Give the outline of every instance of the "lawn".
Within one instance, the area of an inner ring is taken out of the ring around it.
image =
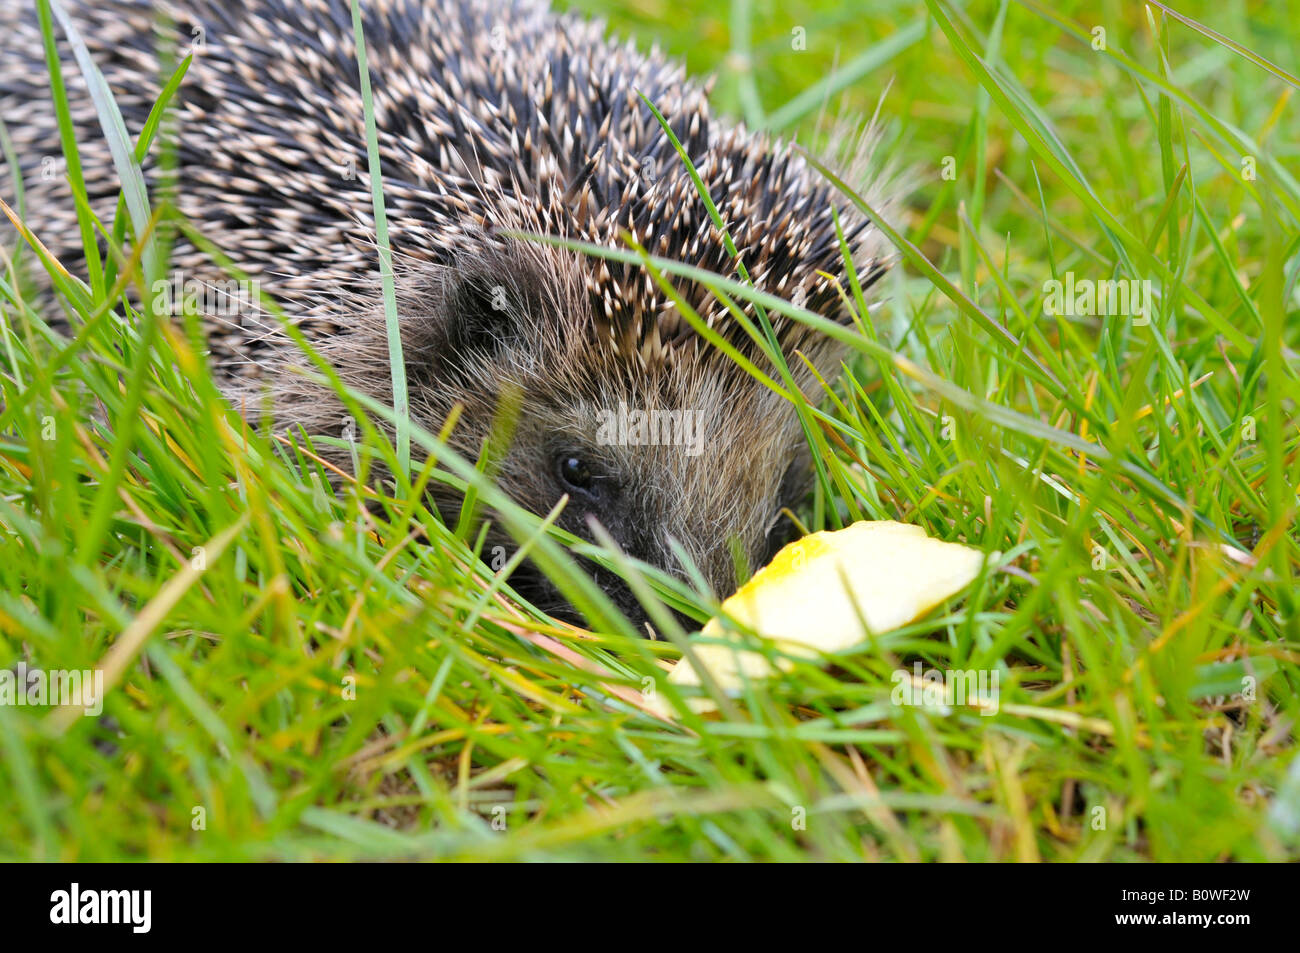
[[[1300,859],[1300,585],[1300,414],[1300,131],[1294,13],[1284,3],[1176,1],[1177,16],[1155,4],[1050,2],[579,0],[568,6],[609,19],[611,32],[684,59],[692,76],[716,73],[715,108],[821,154],[832,119],[878,118],[881,146],[909,186],[893,225],[898,258],[870,312],[845,288],[855,318],[848,369],[818,408],[803,408],[820,476],[797,516],[810,532],[865,519],[899,520],[996,555],[968,592],[916,623],[750,685],[717,714],[662,721],[647,710],[682,639],[644,640],[588,581],[573,553],[597,556],[702,623],[718,603],[590,544],[548,533],[540,517],[509,506],[475,463],[449,455],[436,434],[408,428],[410,467],[375,427],[392,409],[355,403],[357,458],[389,460],[397,486],[332,485],[311,435],[277,438],[247,428],[213,388],[196,323],[131,310],[127,293],[154,266],[123,243],[128,219],[105,224],[107,273],[54,276],[72,337],[50,330],[34,250],[5,224],[0,272],[0,667],[103,671],[103,713],[0,703],[0,860],[259,860],[263,859],[1205,861]],[[895,704],[895,672],[924,670],[996,673],[998,710]],[[498,509],[522,545],[511,554],[487,553],[472,519],[448,527],[423,504],[429,480],[465,485]],[[508,572],[529,555],[587,611],[588,630],[563,628],[510,596]],[[19,210],[8,137],[0,197]],[[180,226],[163,196],[149,196],[162,235]],[[738,301],[757,295],[735,274],[719,280]],[[763,299],[772,312],[808,321],[797,304]]]

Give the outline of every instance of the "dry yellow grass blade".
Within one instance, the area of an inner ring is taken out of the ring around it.
[[[187,562],[132,621],[113,644],[96,668],[103,672],[103,689],[105,693],[115,686],[142,648],[149,635],[157,628],[204,571],[191,562]],[[249,519],[246,514],[203,546],[207,562],[215,562],[243,529]],[[81,705],[62,705],[48,716],[49,725],[61,733],[85,713]]]
[[[0,209],[20,234],[39,254],[45,263],[54,267],[62,276],[70,281],[74,279],[71,275],[49,250],[27,227],[23,221],[18,215],[4,200],[0,198]]]

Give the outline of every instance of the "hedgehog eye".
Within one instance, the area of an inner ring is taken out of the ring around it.
[[[590,493],[594,483],[594,478],[591,468],[580,456],[570,453],[562,453],[556,459],[557,473],[561,482],[571,488]]]

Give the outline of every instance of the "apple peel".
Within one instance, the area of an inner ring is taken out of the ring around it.
[[[931,538],[918,526],[889,521],[860,521],[842,530],[818,532],[786,545],[771,562],[720,605],[725,615],[769,640],[787,655],[810,658],[847,649],[867,639],[863,624],[873,633],[882,634],[911,623],[969,585],[978,576],[986,555],[966,545]],[[761,653],[741,649],[742,639],[713,617],[700,634],[711,641],[692,644],[695,657],[729,695],[740,691],[744,680],[773,675],[772,663]],[[700,675],[685,656],[668,675],[668,682],[681,687],[700,686]],[[717,707],[710,698],[691,698],[686,702],[698,713]],[[660,694],[655,707],[661,714],[672,715],[672,705]],[[777,667],[793,667],[789,659],[776,658]]]

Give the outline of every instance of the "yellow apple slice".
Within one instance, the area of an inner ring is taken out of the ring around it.
[[[906,625],[965,588],[979,573],[985,554],[969,547],[928,537],[921,527],[890,521],[861,521],[841,530],[814,533],[784,547],[775,558],[721,605],[724,614],[768,639],[789,655],[811,657],[850,648],[869,637],[862,624],[878,635]],[[708,639],[726,640],[727,644],[696,643],[692,647],[696,657],[725,691],[740,690],[743,678],[765,677],[773,673],[766,656],[739,648],[743,641],[714,618],[706,624],[701,634]],[[700,675],[685,656],[670,673],[668,681],[682,687],[700,685]],[[709,698],[690,699],[693,710],[706,712],[715,706]],[[670,711],[665,699],[659,709]],[[790,668],[788,659],[777,663]]]

